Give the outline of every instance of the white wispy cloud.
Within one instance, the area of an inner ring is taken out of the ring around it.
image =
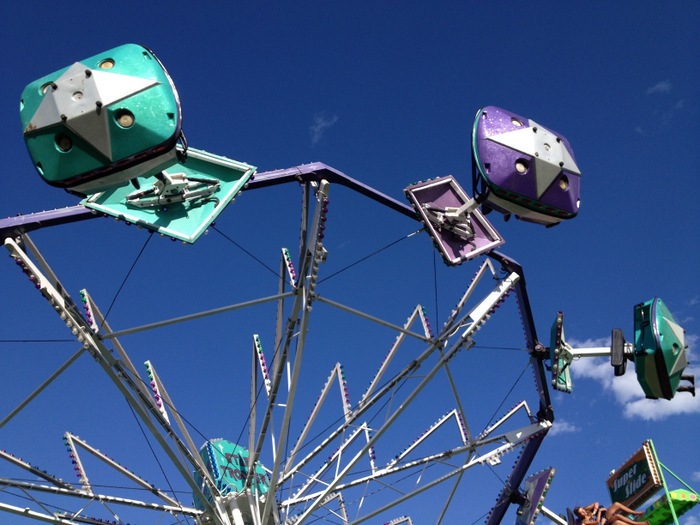
[[[601,337],[599,338],[590,338],[583,340],[573,338],[567,341],[573,348],[581,348],[604,347],[609,347],[611,343],[610,337]]]
[[[679,517],[679,523],[682,523],[682,525],[700,525],[700,519],[698,516],[694,515],[689,515],[691,516],[686,515],[686,516]]]
[[[668,126],[671,121],[675,119],[677,115],[681,113],[684,107],[685,103],[685,99],[680,99],[672,107],[668,107],[664,109],[658,110],[655,113],[660,122],[662,126]]]
[[[311,141],[313,145],[317,144],[321,139],[327,129],[334,125],[338,121],[338,117],[335,115],[328,117],[322,113],[317,113],[313,118],[313,123],[310,127]]]
[[[691,474],[691,481],[700,482],[700,471],[696,471]]]
[[[624,417],[631,419],[640,419],[648,421],[660,421],[675,415],[688,414],[700,414],[700,396],[694,397],[687,393],[679,393],[671,400],[656,400],[646,399],[642,388],[638,382],[633,363],[628,363],[627,371],[623,376],[615,377],[608,358],[584,358],[573,363],[571,370],[572,376],[576,379],[586,378],[596,380],[605,391],[612,393],[616,403],[620,405]],[[574,348],[601,347],[610,345],[610,340],[605,338],[569,343]],[[700,338],[692,333],[685,337],[689,347],[688,354],[689,361],[692,362],[691,355]],[[687,366],[685,374],[693,374],[700,379],[700,366]]]
[[[651,126],[650,129],[648,124],[643,127],[639,124],[635,126],[634,131],[640,135],[646,135],[653,134],[660,131],[667,130],[673,121],[682,116],[686,104],[685,99],[681,98],[670,104],[667,97],[656,98],[657,104],[662,103],[664,107],[656,107],[652,109],[652,118],[650,122],[655,122],[659,126]],[[668,95],[674,90],[674,86],[670,80],[662,80],[650,86],[646,90],[646,95]]]
[[[660,81],[655,84],[647,89],[646,93],[648,94],[665,93],[669,93],[672,89],[672,85],[669,79],[668,80]]]
[[[553,425],[548,434],[550,436],[554,436],[567,433],[575,433],[580,431],[581,429],[573,423],[558,418],[554,421]]]

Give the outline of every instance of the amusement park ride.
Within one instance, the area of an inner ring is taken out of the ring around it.
[[[44,182],[81,197],[80,205],[0,220],[0,232],[11,257],[114,384],[189,487],[191,505],[143,480],[71,432],[63,435],[80,484],[69,483],[3,450],[0,459],[32,476],[33,482],[0,477],[1,494],[50,494],[78,503],[73,510],[51,511],[33,496],[34,508],[1,502],[0,510],[44,522],[62,524],[125,523],[113,508],[123,505],[169,516],[167,523],[193,523],[199,525],[288,524],[327,520],[336,523],[358,523],[379,516],[383,519],[405,500],[451,479],[453,494],[464,472],[474,466],[498,464],[505,453],[520,449],[520,454],[487,519],[489,525],[499,524],[512,503],[518,506],[518,523],[532,524],[540,511],[559,524],[567,521],[542,506],[554,469],[525,477],[554,419],[549,389],[571,392],[570,365],[579,357],[609,355],[615,376],[624,374],[629,360],[647,397],[671,399],[680,391],[694,394],[694,378],[684,373],[687,363],[684,332],[658,297],[634,306],[634,341],[627,344],[620,329],[613,330],[611,348],[575,349],[566,343],[561,312],[553,324],[549,348],[538,340],[521,266],[497,250],[504,240],[484,215],[492,211],[549,227],[578,215],[581,173],[569,142],[561,135],[525,117],[490,105],[477,112],[472,131],[472,197],[452,175],[413,184],[404,189],[410,207],[319,162],[260,174],[250,165],[189,147],[183,134],[179,96],[171,79],[154,53],[138,45],[124,45],[81,61],[30,83],[22,94],[21,117],[25,141],[34,166]],[[195,243],[239,193],[291,182],[303,187],[299,257],[283,248],[277,295],[129,330],[113,331],[87,289],[74,301],[29,237],[31,231],[108,215],[187,243]],[[420,220],[446,263],[452,267],[482,256],[475,278],[438,332],[434,333],[420,305],[401,327],[318,295],[319,270],[327,255],[324,237],[330,187],[343,185],[401,215]],[[151,360],[146,362],[147,378],[139,373],[118,338],[139,331],[233,310],[264,302],[278,303],[274,355],[264,352],[261,336],[253,336],[250,414],[246,447],[224,439],[210,439],[197,446]],[[529,365],[533,368],[539,406],[532,412],[524,400],[477,435],[468,428],[460,402],[404,450],[381,467],[375,449],[382,436],[438,373],[449,373],[448,362],[474,344],[473,337],[510,293],[515,292],[525,331]],[[335,365],[295,443],[289,435],[312,305],[328,305],[396,330],[398,337],[358,403],[350,403],[342,365]],[[364,501],[365,487],[390,484],[393,478],[457,456],[463,459],[448,471],[373,507],[359,503],[356,515],[348,514],[353,501]],[[150,493],[157,503],[102,494],[90,482],[83,459],[88,453]],[[321,438],[313,440],[313,425],[335,381],[343,393],[343,417]],[[416,448],[444,425],[457,422],[459,442],[447,451],[421,457]],[[379,425],[368,423],[371,411],[397,394],[397,387],[423,366],[413,388]],[[399,362],[398,347],[411,338],[425,347],[390,378],[387,369]],[[88,516],[81,501],[99,501],[108,519]],[[659,504],[672,518],[648,518],[656,525],[672,522],[680,511],[667,501]],[[3,427],[51,381],[51,377],[0,423]],[[495,282],[483,299],[470,306],[479,283]],[[512,430],[513,418],[525,415],[526,424]],[[388,523],[412,523],[404,515]],[[450,504],[449,496],[438,522]]]

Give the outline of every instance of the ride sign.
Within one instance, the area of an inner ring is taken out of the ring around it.
[[[232,442],[222,439],[208,441],[200,448],[200,455],[222,496],[230,493],[238,494],[244,491],[246,478],[248,477],[250,468],[248,464],[249,454],[248,450]],[[269,482],[268,475],[265,469],[260,463],[256,463],[253,467],[251,491],[255,494],[263,495],[269,491]],[[203,485],[203,494],[211,503],[213,499],[210,490]],[[204,508],[203,503],[195,496],[195,507],[200,509]],[[200,475],[195,472],[195,479],[201,484],[202,480]]]
[[[618,502],[633,509],[639,506],[663,487],[659,472],[659,468],[651,441],[647,439],[638,451],[633,454],[622,466],[613,472],[606,482],[613,502]]]

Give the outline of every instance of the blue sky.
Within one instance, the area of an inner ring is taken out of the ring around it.
[[[550,229],[488,216],[507,242],[501,250],[523,265],[540,338],[545,344],[557,311],[564,311],[567,337],[582,346],[607,346],[611,328],[618,327],[632,340],[633,305],[659,295],[685,328],[692,368],[696,374],[700,331],[700,220],[695,195],[700,114],[697,28],[700,12],[698,2],[522,3],[315,2],[275,3],[209,2],[205,8],[171,2],[121,2],[98,7],[71,1],[59,3],[4,3],[0,10],[4,97],[0,104],[4,161],[2,215],[9,216],[76,204],[76,198],[44,184],[34,171],[21,136],[17,102],[26,83],[86,57],[127,42],[145,44],[159,56],[176,83],[183,107],[183,127],[192,146],[255,165],[260,172],[320,161],[403,202],[403,187],[415,181],[452,173],[470,191],[470,130],[475,111],[488,104],[503,107],[563,133],[570,141],[583,174],[579,217]],[[671,402],[644,400],[630,365],[627,375],[614,379],[609,365],[591,360],[575,363],[573,395],[553,395],[556,420],[535,461],[532,472],[551,465],[558,469],[546,505],[556,512],[590,501],[607,501],[604,479],[648,438],[652,438],[663,463],[691,485],[700,486],[700,398],[682,394]],[[220,230],[276,270],[280,246],[296,247],[298,189],[283,187],[246,193],[221,216],[216,229],[190,248],[154,236],[111,309],[109,322],[118,329],[275,293],[276,277],[225,239]],[[178,406],[205,436],[235,440],[245,423],[250,367],[250,333],[259,333],[271,343],[274,321],[267,310],[244,317],[229,316],[165,333],[148,332],[121,340],[136,362],[152,359]],[[145,446],[131,446],[138,436],[115,389],[85,355],[23,413],[0,430],[0,446],[62,476],[71,469],[60,443],[63,432],[69,429],[114,456],[126,456],[135,471],[156,469],[140,461]],[[425,233],[408,239],[327,282],[327,296],[402,323],[419,301],[440,326],[479,264],[473,261],[459,268],[442,267]],[[509,392],[526,363],[521,325],[512,299],[478,335],[476,347],[453,364],[467,418],[477,432],[521,399],[537,407],[529,373]],[[73,295],[85,286],[106,311],[148,236],[107,219],[36,232],[32,237]],[[328,275],[418,229],[419,225],[339,188],[331,189]],[[299,403],[315,398],[336,360],[344,363],[350,388],[359,395],[394,338],[331,316],[311,326],[317,348]],[[0,271],[2,294],[0,339],[67,339],[69,334],[8,260]],[[5,414],[76,350],[75,343],[1,343],[4,376],[0,386],[0,414]],[[515,458],[511,455],[475,483],[466,477],[459,489],[467,506],[449,516],[450,523],[482,522]],[[432,491],[427,499],[404,505],[381,518],[411,515],[416,523],[431,523],[444,498]],[[428,403],[418,403],[408,420],[398,422],[403,436],[417,435],[439,417]],[[700,509],[682,517],[688,525],[700,523]]]

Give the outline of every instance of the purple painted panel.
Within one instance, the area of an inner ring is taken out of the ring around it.
[[[422,220],[447,264],[456,265],[491,250],[504,243],[503,239],[478,210],[473,210],[466,221],[474,233],[467,239],[438,224],[430,214],[430,210],[444,211],[447,207],[458,208],[469,201],[469,197],[459,185],[452,176],[448,176],[414,184],[405,189],[407,197],[420,216]]]
[[[527,478],[525,482],[525,492],[527,500],[521,507],[522,511],[518,513],[518,517],[516,520],[516,525],[533,525],[541,508],[555,472],[554,468],[550,467]]]

